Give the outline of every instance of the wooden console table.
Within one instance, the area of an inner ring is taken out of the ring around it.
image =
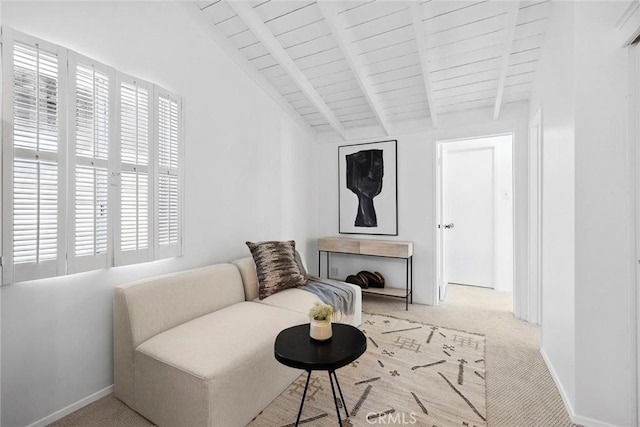
[[[406,307],[408,311],[408,303],[412,304],[413,284],[413,267],[412,263],[413,251],[413,243],[406,241],[360,239],[337,237],[324,237],[318,239],[318,275],[321,276],[321,253],[326,252],[326,264],[327,278],[329,278],[330,264],[330,253],[338,253],[404,259],[406,260],[406,276],[405,289],[393,288],[372,288],[362,289],[363,293],[380,295],[405,299]]]

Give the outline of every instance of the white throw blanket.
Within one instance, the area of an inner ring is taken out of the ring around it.
[[[299,253],[295,250],[295,259],[302,274],[308,279],[307,284],[299,288],[315,294],[319,298],[321,302],[332,306],[334,310],[331,321],[338,322],[350,323],[355,313],[355,292],[350,286],[342,282],[329,279],[324,279],[309,275],[305,268]]]
[[[312,276],[306,275],[308,282],[299,288],[315,294],[319,298],[321,302],[332,306],[334,310],[332,317],[332,321],[336,322],[340,321],[348,324],[352,319],[355,312],[355,291],[348,285],[341,282],[329,279],[324,279]]]

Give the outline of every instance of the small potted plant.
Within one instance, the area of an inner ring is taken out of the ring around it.
[[[333,313],[333,309],[332,305],[316,302],[309,312],[310,320],[310,337],[315,340],[320,341],[324,341],[332,337],[331,318]]]

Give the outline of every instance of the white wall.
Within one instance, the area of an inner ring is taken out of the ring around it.
[[[283,125],[280,137],[283,144],[281,166],[283,193],[280,212],[281,226],[281,235],[296,237],[296,247],[305,258],[310,272],[315,272],[317,268],[317,220],[318,216],[317,179],[318,164],[317,159],[317,145],[308,143],[308,137],[304,135],[295,127],[288,125],[290,119],[282,116]]]
[[[436,227],[434,182],[435,178],[434,164],[435,146],[437,141],[478,137],[514,132],[513,154],[515,175],[514,179],[515,265],[515,282],[526,289],[527,277],[527,121],[528,107],[521,104],[508,104],[497,122],[491,119],[492,109],[486,109],[439,116],[439,127],[435,130],[393,135],[388,137],[345,142],[326,138],[318,146],[318,161],[321,166],[318,172],[319,204],[319,236],[338,236],[338,186],[337,147],[341,145],[394,139],[398,139],[398,236],[368,236],[374,238],[409,240],[414,242],[414,302],[436,305],[436,280],[435,249]],[[339,255],[332,255],[332,267],[338,267],[342,277],[364,269],[381,271],[393,287],[404,287],[404,264],[397,260]]]
[[[589,419],[602,420],[614,425],[635,425],[635,354],[631,338],[635,316],[634,309],[635,263],[631,240],[636,231],[629,215],[632,190],[629,177],[630,165],[627,112],[628,106],[627,51],[617,44],[617,36],[614,26],[630,2],[577,2],[574,7],[575,55],[575,233],[576,243],[575,266],[575,358],[576,381],[575,408],[576,414]],[[616,362],[603,369],[602,362],[615,354]]]
[[[186,125],[186,203],[185,257],[9,286],[1,288],[2,427],[25,426],[112,385],[111,299],[114,286],[139,278],[249,255],[244,241],[251,240],[295,238],[308,253],[315,247],[316,222],[315,197],[315,139],[295,125],[211,40],[188,21],[181,5],[165,2],[3,2],[2,24],[78,51],[135,76],[149,80],[184,96]],[[314,265],[315,256],[309,256],[309,262]]]
[[[0,385],[2,382],[2,346],[1,342],[2,318],[2,293],[0,290]],[[0,426],[2,423],[2,401],[0,397]],[[2,93],[2,89],[3,85],[2,80],[2,72],[0,71],[0,96]],[[2,21],[2,2],[0,2],[0,24]],[[0,120],[0,135],[2,135],[3,127],[3,122],[4,121]],[[2,55],[0,55],[0,70],[3,70],[2,61]],[[2,102],[0,102],[0,117],[2,117]],[[2,210],[2,203],[0,200],[0,213]],[[0,238],[2,238],[2,232],[0,229]],[[0,160],[0,166],[2,163]]]
[[[573,105],[573,2],[557,2],[553,4],[551,20],[548,25],[545,44],[537,71],[536,84],[532,93],[531,112],[537,111],[538,107],[542,106],[543,141],[542,173],[543,177],[542,222],[542,334],[541,347],[555,374],[567,403],[573,405],[575,393],[575,373],[572,367],[575,361],[574,294],[574,256],[575,250],[574,227],[574,119]]]
[[[629,212],[631,224],[635,224],[635,240],[631,241],[635,255],[632,261],[636,272],[635,277],[635,286],[630,289],[636,293],[630,292],[629,304],[633,305],[635,300],[635,310],[636,320],[635,324],[636,348],[635,357],[636,401],[630,403],[630,408],[635,410],[635,415],[640,425],[640,316],[639,312],[640,304],[640,265],[635,263],[640,251],[640,227],[638,227],[638,221],[640,210],[640,186],[639,179],[640,151],[638,145],[632,142],[640,140],[640,95],[640,80],[636,77],[640,75],[640,46],[636,45],[628,48],[629,70],[628,76],[629,88],[629,108],[628,112],[629,128],[629,159],[633,163],[630,168],[629,177],[631,181],[631,188],[636,188],[631,198],[632,206]],[[634,326],[630,326],[631,334]],[[640,19],[640,10],[637,15]]]
[[[630,2],[556,2],[554,6],[543,57],[538,70],[538,81],[531,104],[532,113],[542,106],[543,140],[543,266],[542,351],[558,385],[574,422],[586,425],[636,425],[635,356],[635,297],[633,237],[636,229],[630,213],[633,190],[631,180],[633,155],[629,145],[627,115],[628,108],[627,51],[618,45],[614,26]],[[605,363],[613,358],[615,363]]]

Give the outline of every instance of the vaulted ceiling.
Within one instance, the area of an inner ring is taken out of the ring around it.
[[[481,1],[433,0],[410,2],[382,1],[274,1],[230,2],[218,0],[197,2],[196,13],[222,46],[299,123],[318,132],[335,132],[346,139],[353,130],[368,128],[380,135],[389,135],[402,123],[420,121],[431,127],[437,127],[439,115],[482,107],[496,120],[506,104],[528,100],[550,10],[549,0],[517,1]]]

